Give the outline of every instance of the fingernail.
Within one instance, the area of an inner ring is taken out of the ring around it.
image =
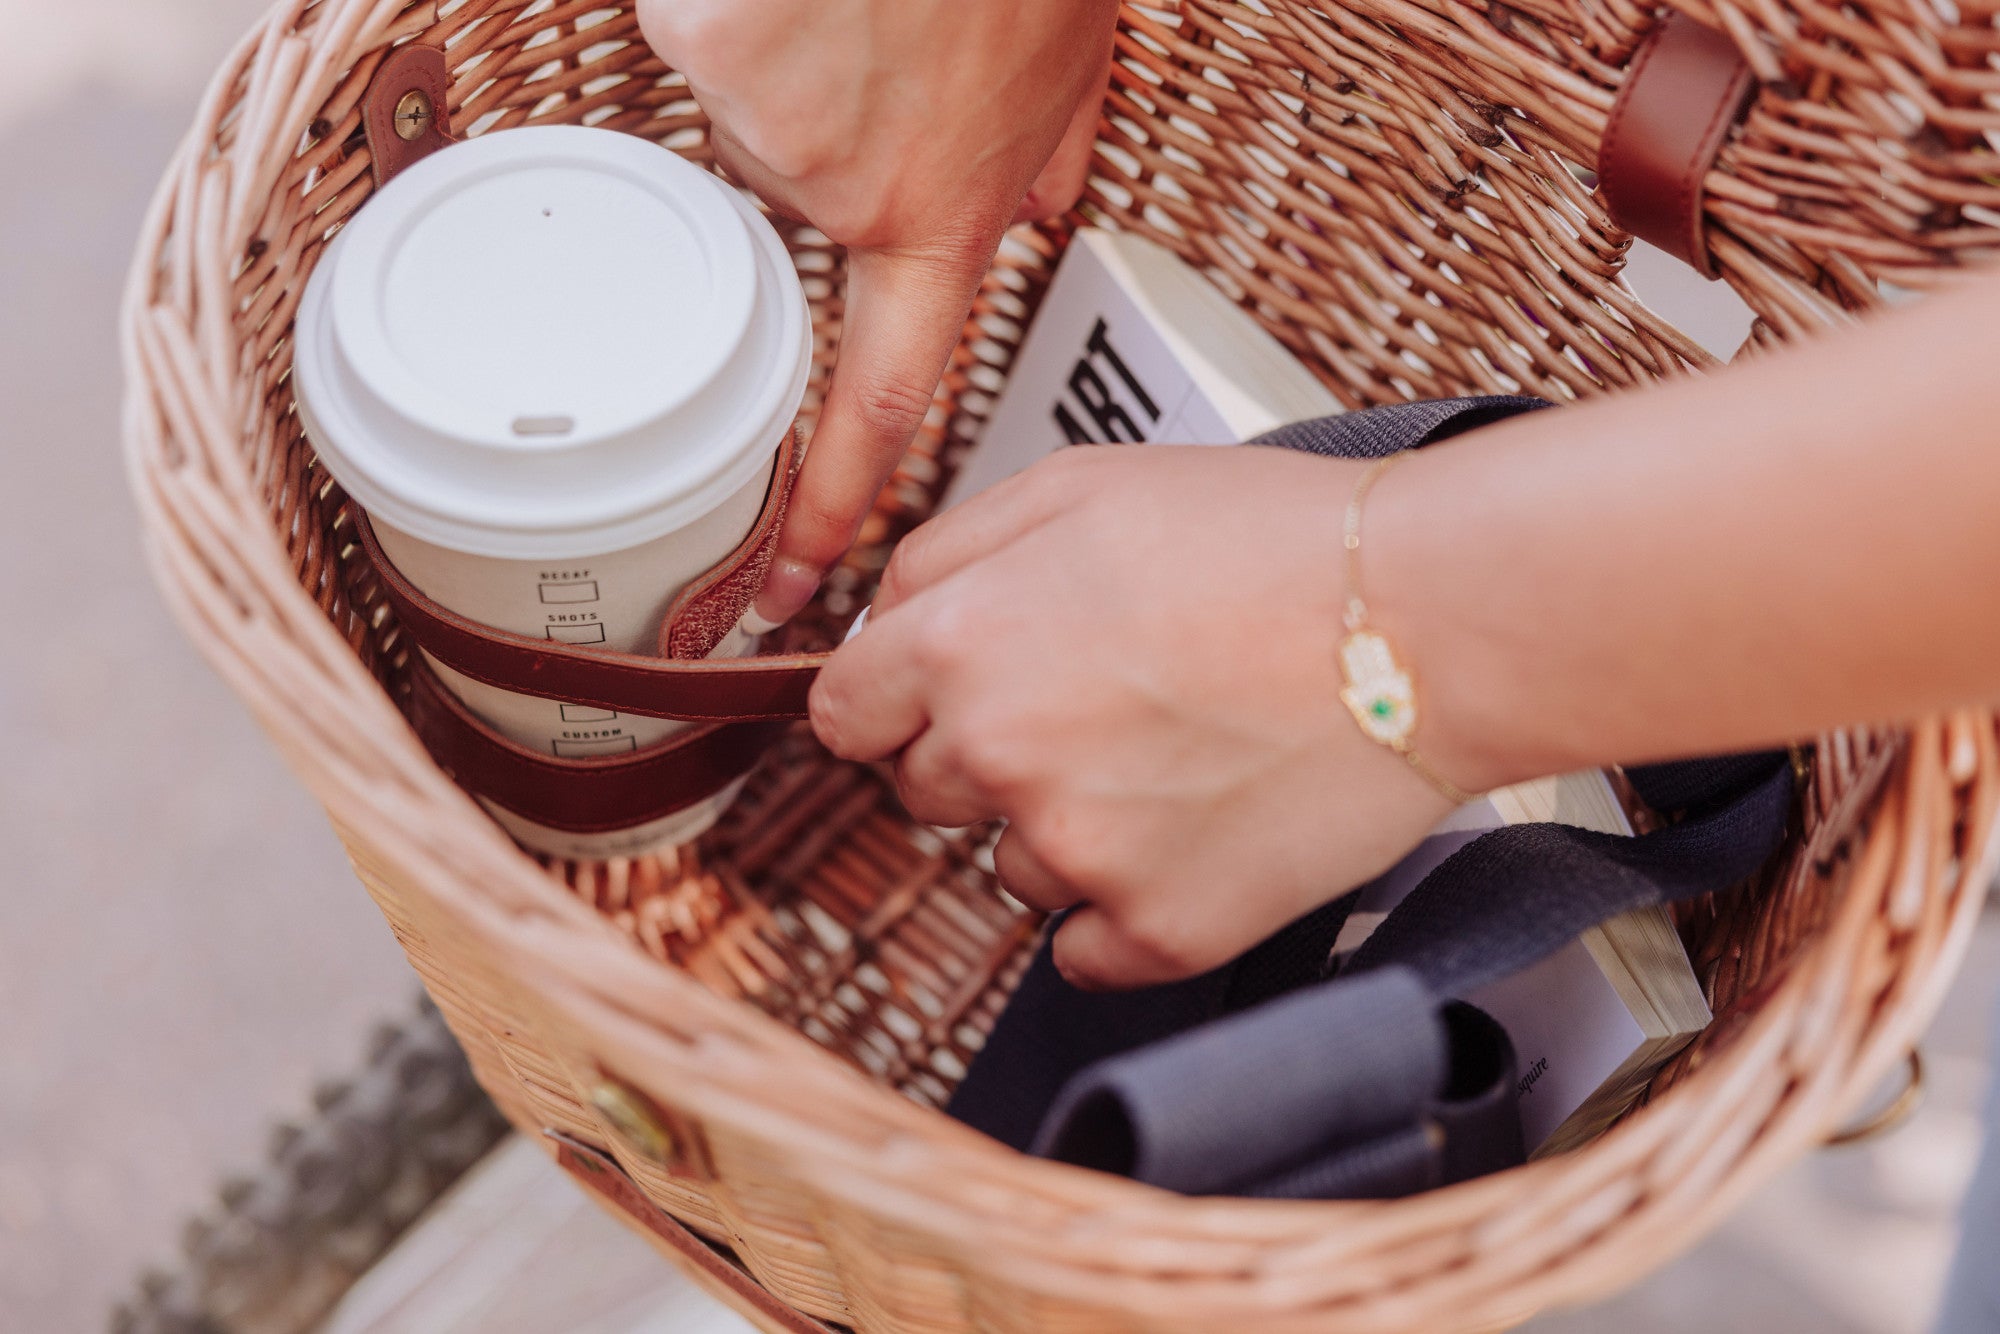
[[[766,623],[766,631],[788,621],[809,603],[817,591],[822,579],[820,572],[802,562],[791,559],[780,559],[774,563],[766,577],[765,585],[746,621],[746,629],[753,619]]]

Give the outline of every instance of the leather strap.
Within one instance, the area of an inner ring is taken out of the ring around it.
[[[362,126],[369,149],[374,183],[378,189],[410,165],[453,143],[448,106],[449,75],[444,54],[440,49],[415,43],[393,48],[379,68],[362,99]],[[403,106],[412,93],[421,98]]]
[[[433,758],[459,783],[486,800],[544,827],[582,835],[628,829],[674,813],[710,797],[749,772],[789,725],[778,721],[714,724],[688,729],[631,754],[576,760],[543,755],[502,735],[478,719],[419,661],[411,671],[411,723]]]
[[[364,513],[353,510],[358,535],[404,630],[430,656],[469,677],[509,691],[640,715],[704,723],[632,754],[582,759],[551,757],[516,743],[477,718],[419,658],[411,667],[411,723],[434,758],[466,789],[535,824],[572,833],[595,833],[635,827],[694,805],[747,774],[789,721],[805,716],[806,694],[825,654],[805,654],[743,659],[702,659],[735,624],[761,587],[784,515],[798,454],[795,433],[789,431],[779,449],[766,499],[756,523],[731,554],[677,598],[662,623],[663,658],[597,651],[503,632],[460,616],[415,588],[389,560]]]
[[[647,1198],[607,1152],[552,1129],[544,1133],[557,1145],[557,1161],[575,1180],[665,1244],[685,1261],[686,1271],[697,1283],[765,1330],[788,1334],[834,1334],[833,1328],[802,1313],[779,1300],[742,1269]]]
[[[1703,182],[1722,146],[1746,110],[1753,87],[1752,72],[1731,39],[1680,12],[1666,15],[1636,53],[1611,111],[1599,151],[1598,173],[1601,192],[1611,217],[1621,228],[1670,252],[1710,279],[1717,277],[1703,229]]]
[[[797,654],[728,659],[651,656],[595,650],[513,634],[472,621],[435,602],[404,578],[384,553],[368,520],[356,509],[357,534],[403,627],[417,644],[438,661],[475,680],[513,692],[657,718],[699,722],[743,722],[799,719],[806,716],[806,697],[825,654]],[[790,489],[797,444],[789,432],[779,452],[770,493],[756,526],[735,553],[678,599],[662,627],[662,651],[711,648],[737,620],[760,585]]]

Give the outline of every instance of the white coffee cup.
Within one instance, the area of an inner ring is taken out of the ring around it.
[[[306,434],[333,475],[368,514],[384,551],[409,581],[447,609],[507,632],[631,652],[653,652],[663,614],[680,590],[728,556],[755,523],[811,367],[811,329],[804,296],[779,236],[741,194],[666,149],[624,133],[578,127],[538,127],[492,133],[448,148],[410,167],[380,190],[337,235],[309,280],[296,321],[295,388]],[[487,687],[432,661],[441,680],[495,730],[545,755],[582,757],[638,750],[687,724],[562,704]],[[611,833],[567,834],[488,807],[522,843],[566,857],[631,855],[693,836],[713,822],[734,791],[648,824]],[[756,641],[739,626],[715,653],[752,653]]]

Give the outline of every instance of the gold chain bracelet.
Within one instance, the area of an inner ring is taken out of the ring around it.
[[[1363,505],[1370,490],[1386,470],[1409,455],[1407,449],[1372,461],[1357,481],[1346,511],[1343,534],[1348,599],[1343,621],[1347,632],[1339,646],[1338,655],[1345,684],[1340,696],[1365,735],[1399,754],[1430,786],[1457,806],[1478,799],[1439,773],[1412,746],[1419,718],[1412,674],[1401,663],[1388,638],[1369,626],[1366,605],[1361,595],[1358,558]]]

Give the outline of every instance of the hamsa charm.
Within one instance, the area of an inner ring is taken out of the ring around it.
[[[1408,672],[1402,668],[1386,638],[1374,631],[1363,629],[1346,635],[1339,648],[1339,658],[1346,685],[1340,696],[1364,732],[1375,741],[1401,751],[1406,748],[1418,722],[1413,682]]]

